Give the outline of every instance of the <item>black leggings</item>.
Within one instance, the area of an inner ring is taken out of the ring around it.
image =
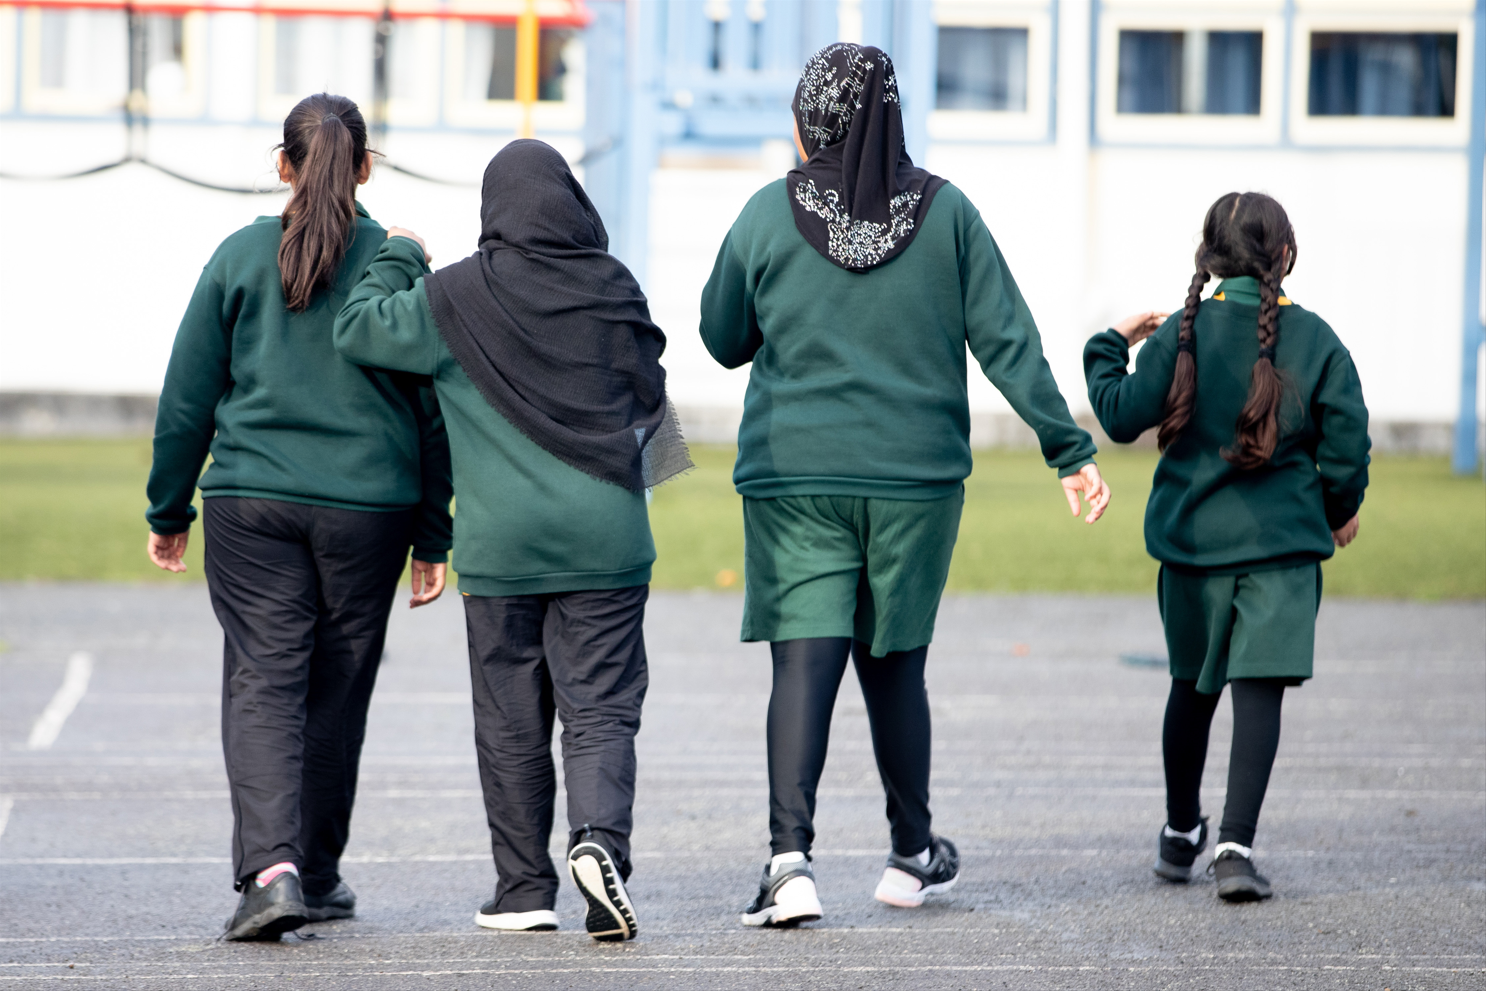
[[[927,646],[879,657],[870,656],[869,645],[846,638],[808,638],[772,643],[773,683],[767,722],[771,844],[773,853],[810,852],[814,836],[813,822],[817,787],[824,767],[833,707],[849,654],[853,658],[866,707],[876,759],[886,794],[886,809],[894,851],[909,857],[929,847],[931,818],[928,807],[930,760],[930,715],[924,679]]]
[[[1279,741],[1282,701],[1286,684],[1283,679],[1239,679],[1230,681],[1234,718],[1226,800],[1218,840],[1251,847]],[[1168,823],[1172,829],[1186,832],[1197,827],[1200,821],[1199,789],[1206,757],[1210,724],[1221,694],[1197,693],[1195,681],[1173,679],[1163,726],[1163,752],[1167,794]]]

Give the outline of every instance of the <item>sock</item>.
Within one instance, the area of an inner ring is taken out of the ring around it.
[[[776,855],[771,859],[769,872],[770,876],[777,874],[786,865],[804,862],[807,858],[803,852],[789,852]]]
[[[1232,851],[1249,860],[1252,860],[1252,848],[1233,842],[1224,842],[1218,844],[1214,850],[1214,859],[1226,852]]]
[[[931,848],[927,847],[913,857],[921,866],[927,866],[931,858]]]
[[[283,873],[291,873],[298,877],[299,873],[297,866],[290,862],[280,862],[257,873],[254,883],[260,888],[266,887],[278,876]]]
[[[1188,832],[1181,832],[1174,829],[1168,824],[1163,828],[1163,836],[1170,838],[1183,838],[1195,846],[1199,840],[1201,832],[1201,824],[1197,827]]]

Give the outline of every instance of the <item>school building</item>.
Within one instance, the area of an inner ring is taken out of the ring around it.
[[[1356,357],[1381,448],[1452,451],[1458,470],[1477,470],[1482,418],[1482,186],[1486,130],[1486,0],[167,0],[0,0],[0,257],[9,290],[0,313],[0,430],[39,433],[149,404],[62,396],[150,396],[158,389],[177,322],[203,263],[226,233],[283,205],[270,154],[287,110],[305,94],[328,89],[359,101],[386,159],[361,196],[375,218],[425,234],[438,267],[475,249],[481,169],[503,143],[525,133],[550,141],[572,162],[610,227],[611,248],[637,272],[667,333],[670,390],[694,439],[726,439],[737,418],[748,371],[717,368],[696,335],[698,297],[726,229],[749,196],[793,166],[789,103],[804,58],[835,39],[879,45],[896,60],[911,156],[962,188],[979,207],[1037,317],[1049,359],[1075,413],[1087,412],[1080,356],[1086,338],[1131,311],[1181,306],[1204,209],[1224,191],[1265,190],[1286,205],[1298,232],[1299,260],[1286,294],[1330,321]],[[1027,443],[1029,437],[988,383],[971,371],[976,442]]]

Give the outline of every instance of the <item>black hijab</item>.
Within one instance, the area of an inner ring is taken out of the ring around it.
[[[809,58],[798,85],[792,107],[807,160],[787,177],[793,216],[799,232],[823,256],[848,271],[865,272],[894,258],[912,242],[943,179],[914,166],[904,147],[901,107],[893,64],[888,55],[876,48],[837,42]]]
[[[513,140],[488,165],[483,179],[480,241],[477,253],[424,278],[428,301],[443,340],[488,403],[536,444],[566,463],[594,477],[638,492],[693,467],[665,391],[665,372],[658,360],[665,347],[665,334],[650,320],[646,298],[627,267],[607,252],[608,239],[602,220],[560,154],[549,145],[535,140]]]

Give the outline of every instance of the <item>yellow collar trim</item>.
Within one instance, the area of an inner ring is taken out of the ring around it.
[[[1280,296],[1277,300],[1277,305],[1284,306],[1292,305],[1292,301],[1286,297]],[[1219,292],[1211,298],[1217,301],[1225,301],[1225,293]]]

